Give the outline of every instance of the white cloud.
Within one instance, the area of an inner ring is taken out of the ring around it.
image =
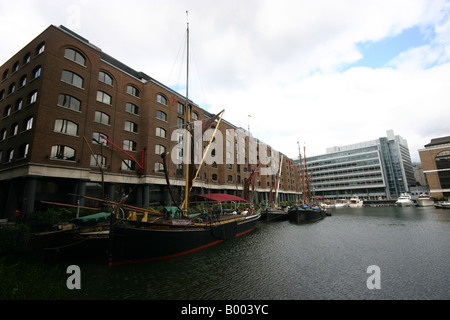
[[[88,1],[19,0],[0,3],[0,28],[2,35],[1,61],[5,61],[51,24],[72,26],[76,32],[122,62],[172,87],[184,85],[184,68],[180,49],[184,40],[186,17],[185,11],[189,10],[191,37],[191,71],[190,98],[203,105],[211,106],[211,112],[226,109],[225,119],[246,129],[249,124],[253,135],[293,158],[298,154],[297,141],[305,142],[310,155],[324,153],[327,147],[375,139],[386,135],[386,130],[392,129],[408,141],[413,159],[418,160],[417,150],[433,138],[450,134],[445,117],[450,101],[448,92],[449,82],[450,38],[449,2],[440,0],[399,0],[395,1],[325,0],[310,1],[286,0],[205,1],[169,0]],[[346,69],[348,65],[362,58],[357,44],[374,42],[397,35],[415,25],[421,27],[430,43],[402,53],[390,62],[387,67],[375,69],[370,66]]]

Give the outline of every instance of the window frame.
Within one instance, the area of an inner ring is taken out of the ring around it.
[[[129,84],[128,86],[127,84],[126,91],[127,93],[137,98],[140,98],[140,91],[136,86]]]
[[[108,72],[101,70],[99,72],[99,79],[97,79],[101,82],[111,86],[114,86],[114,80],[112,76],[108,73]],[[109,81],[106,81],[106,79],[108,79],[110,80],[110,84]]]
[[[69,84],[75,87],[82,89],[84,89],[84,78],[82,77],[78,74],[72,71],[68,70],[62,70],[61,81],[65,83]],[[81,85],[78,85],[78,81],[79,83],[81,80]],[[69,79],[70,77],[70,81]]]
[[[165,106],[168,106],[168,100],[166,96],[160,93],[159,94],[158,92],[156,101],[161,104]]]
[[[156,117],[157,119],[162,121],[167,122],[167,113],[164,112],[160,110],[157,110],[156,113]],[[158,116],[160,115],[164,115],[164,119],[163,119],[160,117]]]
[[[31,92],[28,96],[28,101],[30,105],[37,102],[38,92],[39,91],[35,90]]]
[[[167,130],[161,127],[156,127],[155,134],[158,137],[163,138],[167,138]],[[163,134],[160,133],[162,132]]]
[[[76,160],[76,149],[66,145],[54,145],[51,147],[50,160],[67,161],[75,162]],[[67,151],[71,152],[70,154],[66,154],[66,150]],[[71,153],[72,153],[73,150],[73,156]]]
[[[70,120],[66,119],[62,119],[58,118],[59,119],[55,119],[54,130],[55,133],[61,133],[67,135],[78,137],[78,135],[79,125],[76,123]],[[57,128],[60,127],[60,129]]]
[[[57,106],[67,109],[79,112],[81,112],[81,109],[82,101],[75,97],[71,95],[63,93],[60,93],[58,97],[58,102]],[[72,101],[78,102],[78,106],[77,105],[77,103],[73,104]],[[68,103],[68,105],[64,104],[65,101],[69,102]],[[77,107],[79,108],[77,110],[76,106]]]
[[[95,113],[94,118],[94,122],[110,126],[111,120],[111,116],[108,114],[102,111],[96,110]],[[105,117],[103,116],[106,116],[108,120],[107,123],[101,120]],[[97,120],[97,116],[98,114],[100,118],[98,122]]]
[[[135,141],[127,139],[126,139],[124,140],[123,141],[123,149],[126,151],[136,151],[137,149],[137,143]]]
[[[125,111],[131,114],[138,115],[139,115],[139,107],[133,103],[129,102],[126,102],[126,104]]]
[[[156,155],[160,155],[164,153],[164,151],[165,153],[167,149],[164,145],[158,144],[156,144],[155,147],[155,153]]]
[[[105,104],[111,106],[112,104],[112,96],[109,94],[101,90],[97,90],[97,98],[96,96],[97,101]],[[109,104],[108,102],[109,99]]]
[[[134,122],[129,120],[125,120],[124,123],[124,130],[128,132],[137,133],[138,133],[138,124]]]
[[[64,57],[82,66],[86,66],[86,62],[87,60],[85,56],[79,51],[73,48],[66,48],[64,53]],[[73,52],[73,57],[67,55],[67,54],[69,50],[72,54]],[[77,58],[77,57],[81,57],[82,59],[80,62]]]

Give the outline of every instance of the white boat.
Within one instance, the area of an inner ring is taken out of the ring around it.
[[[335,208],[335,204],[331,202],[323,202],[319,204],[321,205],[320,206],[324,208]]]
[[[351,198],[349,202],[348,206],[352,208],[362,207],[363,205],[363,200],[359,199],[360,198],[355,196]]]
[[[414,201],[412,200],[410,195],[405,193],[401,195],[395,203],[396,205],[405,206],[410,206],[414,205]]]
[[[348,207],[348,201],[346,200],[342,200],[338,199],[340,200],[336,200],[324,202],[323,202],[319,205],[324,208],[339,208]]]
[[[335,204],[336,209],[337,208],[348,207],[349,204],[347,200],[337,200]]]
[[[448,209],[450,209],[450,201],[442,201],[444,202],[439,202],[433,205],[437,208]]]
[[[422,194],[418,197],[417,202],[417,206],[422,207],[429,206],[433,206],[434,204],[434,200],[429,195],[425,194]]]

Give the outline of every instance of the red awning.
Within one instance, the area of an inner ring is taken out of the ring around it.
[[[232,195],[226,194],[205,194],[201,195],[197,195],[211,200],[212,200],[220,202],[232,201],[247,202],[245,199]]]

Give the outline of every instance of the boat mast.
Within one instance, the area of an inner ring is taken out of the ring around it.
[[[282,165],[284,154],[283,156],[282,154],[281,159],[279,166],[279,170],[277,180],[276,190],[275,203],[277,207],[278,205],[278,197],[280,185],[280,178],[282,169]]]
[[[304,146],[304,162],[305,178],[306,182],[305,185],[307,189],[308,195],[308,205],[311,205],[311,198],[310,181],[310,174],[308,174],[307,164],[306,157],[306,146]]]
[[[306,200],[305,187],[305,177],[303,167],[303,163],[302,159],[300,145],[298,141],[299,156],[300,164],[300,170],[302,182],[302,189],[303,203],[304,205]]]
[[[186,11],[187,21],[187,57],[186,80],[186,110],[187,116],[186,114],[187,119],[185,139],[186,139],[185,148],[185,197],[182,208],[185,216],[188,216],[188,208],[189,186],[189,178],[190,174],[189,170],[190,160],[190,153],[189,155],[190,147],[190,131],[191,123],[190,125],[191,117],[191,109],[189,103],[189,99],[188,95],[189,91],[189,28],[188,11]]]

